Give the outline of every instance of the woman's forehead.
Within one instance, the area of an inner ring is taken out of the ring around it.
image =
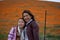
[[[28,13],[24,13],[23,15],[30,15]]]
[[[23,21],[23,19],[19,19],[18,21]]]

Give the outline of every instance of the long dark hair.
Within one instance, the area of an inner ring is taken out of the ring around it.
[[[24,10],[22,14],[22,18],[24,19],[24,18],[23,14],[26,13],[30,15],[31,16],[31,20],[32,18],[34,22],[35,21],[34,17],[31,12],[30,10]]]

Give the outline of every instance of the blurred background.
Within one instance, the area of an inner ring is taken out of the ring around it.
[[[58,2],[54,2],[44,1],[30,0],[0,0],[0,40],[7,40],[8,36],[8,34],[12,26],[16,26],[17,24],[17,20],[22,17],[22,12],[25,10],[30,10],[34,16],[37,23],[38,23],[39,27],[39,34],[40,40],[44,40],[44,35],[45,35],[45,39],[48,40],[60,40],[60,3]],[[45,33],[46,34],[44,34],[44,33]]]

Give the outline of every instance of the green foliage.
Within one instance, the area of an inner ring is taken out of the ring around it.
[[[7,36],[8,38],[7,34],[0,34],[0,40],[7,40]]]
[[[47,40],[60,40],[60,35],[55,35],[47,34],[46,37]]]

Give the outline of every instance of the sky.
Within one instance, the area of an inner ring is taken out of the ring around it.
[[[60,0],[44,0],[42,1],[47,1],[56,2],[60,2]],[[4,0],[0,0],[1,1],[6,1]],[[38,0],[40,1],[42,0]]]
[[[44,0],[42,1],[47,1],[56,2],[60,2],[60,0]]]

